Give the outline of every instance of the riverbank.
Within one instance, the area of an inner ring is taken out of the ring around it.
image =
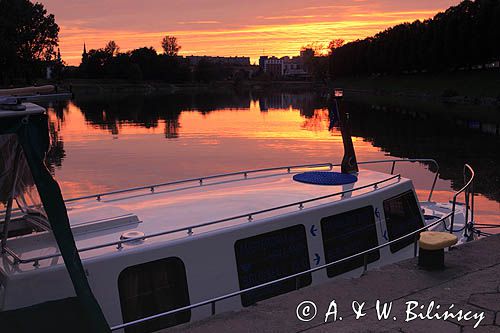
[[[500,106],[500,71],[468,71],[466,72],[440,73],[435,74],[425,73],[402,75],[373,76],[365,77],[338,78],[333,81],[334,86],[342,87],[352,94],[367,95],[365,94],[399,97],[415,98],[429,101],[462,104],[482,105],[489,106]]]
[[[411,259],[384,267],[379,270],[373,270],[358,278],[348,279],[335,279],[328,283],[296,291],[264,301],[238,312],[231,312],[220,314],[206,320],[163,331],[168,332],[331,332],[474,332],[500,332],[500,326],[500,235],[496,235],[460,246],[447,253],[445,258],[446,269],[438,271],[428,271],[420,269],[416,266],[417,259]],[[446,310],[454,314],[461,310],[465,313],[471,311],[466,320],[457,317],[446,320],[426,317],[428,311],[432,314],[443,314]],[[312,307],[310,312],[299,311],[299,315],[310,315],[302,321],[297,318],[297,306],[305,301],[315,302],[316,308],[316,317],[310,316],[315,311]],[[393,307],[387,319],[378,319],[376,309],[377,300]],[[352,308],[353,301],[357,301],[358,308],[364,302],[363,311],[367,315],[357,318]],[[337,313],[329,315],[325,324],[325,317],[334,299],[337,306]],[[415,317],[407,312],[408,306],[419,305],[411,311],[414,315],[418,313],[426,318]]]
[[[417,100],[429,103],[443,103],[478,106],[500,107],[500,71],[491,71],[470,71],[447,73],[423,73],[403,75],[395,75],[337,78],[330,82],[292,81],[261,81],[247,80],[235,82],[231,81],[221,81],[209,83],[180,83],[172,84],[160,81],[135,81],[108,79],[67,79],[56,84],[63,88],[72,88],[73,93],[83,95],[110,94],[152,94],[203,93],[260,92],[299,92],[310,91],[325,93],[336,87],[344,88],[347,96],[359,98],[363,96]],[[37,85],[56,83],[44,80],[38,80]]]
[[[164,94],[179,93],[246,91],[309,91],[326,92],[335,87],[341,87],[345,89],[347,94],[358,96],[365,95],[383,96],[418,99],[429,102],[448,103],[470,105],[493,106],[500,106],[500,71],[468,71],[466,72],[442,73],[433,74],[425,73],[402,75],[372,76],[364,77],[338,78],[329,83],[304,81],[241,81],[237,82],[227,81],[213,82],[208,84],[196,83],[171,84],[163,82],[135,82],[120,80],[71,79],[62,82],[62,86],[72,86],[74,92],[78,94],[119,93],[160,93]]]
[[[290,91],[327,90],[327,84],[319,84],[308,81],[241,81],[237,82],[229,81],[220,81],[209,83],[178,83],[174,84],[157,81],[133,81],[105,79],[70,79],[58,83],[63,87],[71,87],[74,94],[109,94],[126,93],[149,94],[201,93],[216,93],[238,91],[267,91],[271,90]]]

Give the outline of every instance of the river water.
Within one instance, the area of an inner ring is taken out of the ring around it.
[[[244,170],[277,166],[341,161],[343,152],[341,136],[337,128],[331,126],[325,96],[308,92],[300,93],[246,93],[228,93],[157,95],[80,95],[74,101],[49,103],[52,142],[49,157],[49,165],[60,185],[65,199],[94,193],[173,180]],[[500,110],[476,106],[458,106],[396,100],[379,97],[352,97],[345,98],[341,106],[349,113],[358,161],[398,158],[433,158],[440,164],[439,177],[433,199],[437,201],[448,201],[463,184],[463,165],[468,162],[477,172],[476,191],[476,222],[500,224],[500,137],[499,132]],[[424,201],[432,183],[434,168],[419,162],[397,167],[395,171],[413,179],[419,198]],[[390,172],[390,164],[369,167]]]

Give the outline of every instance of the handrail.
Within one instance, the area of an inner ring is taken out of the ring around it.
[[[207,300],[179,308],[154,315],[132,321],[111,327],[111,331],[117,330],[132,326],[151,320],[199,307],[210,304],[212,305],[212,315],[215,315],[215,303],[233,297],[281,282],[315,272],[364,255],[364,271],[366,272],[368,264],[367,255],[373,252],[390,245],[405,239],[411,236],[415,235],[415,240],[414,244],[415,250],[418,238],[416,234],[428,229],[442,222],[454,214],[454,212],[452,211],[438,220],[431,223],[406,235],[364,251],[358,253],[311,269],[284,277],[258,285]],[[416,251],[414,252],[414,256],[416,256]]]
[[[464,226],[467,233],[467,226],[469,222],[468,218],[469,210],[469,196],[472,191],[471,214],[471,221],[473,224],[474,204],[474,197],[473,182],[475,177],[475,173],[471,166],[467,164],[465,164],[463,169],[463,173],[465,185],[459,190],[454,194],[452,204],[452,211],[455,211],[456,202],[459,195],[465,191],[465,219]],[[450,228],[449,232],[452,233],[454,232],[454,222],[455,218],[453,214],[450,223]],[[466,171],[469,171],[470,177],[468,181],[466,181]]]
[[[122,249],[124,244],[131,242],[143,241],[148,238],[152,238],[183,231],[187,231],[188,235],[192,235],[194,229],[230,221],[242,218],[247,218],[249,222],[253,220],[253,216],[273,211],[296,206],[301,210],[304,208],[304,204],[337,196],[371,187],[375,190],[379,188],[378,185],[388,182],[397,178],[399,182],[401,175],[399,174],[366,185],[309,199],[299,201],[287,204],[252,212],[217,220],[166,231],[156,233],[128,239],[122,239],[118,241],[110,242],[80,249],[78,249],[78,253],[116,245],[118,250]],[[14,260],[14,264],[22,264],[34,262],[35,267],[39,266],[39,261],[42,260],[49,259],[61,256],[61,254],[59,253],[25,259],[20,258],[16,253],[6,246],[5,250]]]
[[[395,167],[396,163],[401,162],[419,162],[423,163],[425,162],[434,164],[434,165],[436,169],[435,174],[431,188],[429,193],[428,200],[426,201],[431,201],[432,197],[435,187],[439,174],[439,165],[436,160],[432,159],[422,159],[416,158],[418,159],[398,159],[380,160],[366,161],[362,162],[358,162],[358,166],[360,164],[365,164],[386,163],[390,163],[392,162],[391,174],[393,174]]]
[[[235,172],[220,174],[202,177],[192,178],[168,182],[149,185],[129,188],[120,190],[105,192],[97,194],[78,197],[65,200],[65,202],[70,202],[94,198],[100,201],[103,196],[106,196],[147,189],[154,193],[155,188],[192,182],[198,182],[202,186],[204,181],[212,179],[243,175],[245,180],[249,174],[272,171],[287,170],[289,174],[292,169],[322,167],[329,167],[330,171],[335,165],[331,163],[320,163],[318,164],[311,164],[297,165],[278,167],[267,168]]]
[[[65,203],[95,198],[99,202],[102,197],[111,195],[131,192],[148,189],[154,194],[156,187],[161,187],[175,185],[192,182],[198,182],[202,186],[204,181],[212,179],[243,175],[246,180],[248,175],[254,173],[282,170],[286,170],[289,174],[292,169],[305,168],[327,167],[331,170],[335,166],[340,166],[340,164],[324,163],[319,163],[317,164],[310,164],[285,166],[250,170],[226,173],[194,178],[191,178],[174,181],[153,184],[105,192],[77,197],[63,200]],[[21,209],[17,208],[12,210],[13,213]],[[0,215],[6,213],[3,210]]]
[[[198,182],[201,186],[205,180],[241,175],[246,179],[249,174],[272,171],[287,170],[289,174],[292,169],[322,167],[327,167],[331,170],[335,167],[340,166],[340,163],[330,163],[325,163],[297,165],[277,167],[258,169],[243,171],[212,175],[208,176],[161,183],[124,189],[77,197],[64,200],[66,203],[71,202],[94,198],[100,201],[102,197],[112,195],[148,189],[154,194],[156,187],[161,187],[192,182]],[[393,174],[396,163],[405,162],[428,162],[433,163],[436,168],[436,171],[432,187],[431,187],[428,199],[430,202],[439,173],[439,164],[433,159],[389,159],[387,160],[375,160],[358,162],[358,164],[392,163],[391,174]],[[19,207],[11,210],[13,212],[19,211]],[[0,212],[0,217],[3,212]]]
[[[191,178],[182,180],[160,183],[112,191],[72,198],[65,200],[65,202],[72,202],[82,200],[96,198],[99,202],[102,197],[116,194],[120,194],[139,190],[150,189],[151,192],[154,192],[156,188],[161,187],[175,185],[192,182],[198,182],[202,186],[204,181],[214,179],[242,175],[243,175],[245,180],[249,174],[282,170],[287,170],[289,174],[292,169],[323,167],[329,167],[330,170],[337,166],[342,165],[339,163],[334,163],[326,162],[326,163],[294,165],[268,168],[249,170],[212,175],[203,177]],[[393,174],[395,164],[401,162],[429,162],[434,164],[436,168],[436,174],[430,193],[428,201],[430,201],[435,186],[439,171],[439,164],[433,159],[390,159],[386,160],[378,160],[357,162],[360,164],[392,163],[394,163],[390,174]]]

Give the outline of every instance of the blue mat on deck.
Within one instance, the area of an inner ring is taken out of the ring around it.
[[[340,173],[336,172],[328,172],[314,171],[312,172],[306,172],[294,175],[293,178],[296,181],[304,183],[319,185],[341,185],[353,183],[357,181],[357,177],[351,174]]]

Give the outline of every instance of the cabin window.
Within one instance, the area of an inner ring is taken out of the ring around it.
[[[124,322],[128,322],[185,306],[190,304],[184,264],[179,258],[173,257],[168,258],[129,267],[122,271],[118,279],[121,308]],[[125,329],[125,333],[138,333],[153,332],[168,327],[173,326],[190,321],[191,311],[187,310],[173,315],[162,317],[140,324],[129,327]]]
[[[384,201],[383,204],[385,218],[389,240],[393,240],[408,234],[424,226],[417,202],[413,191],[409,191],[402,194]],[[414,237],[409,237],[398,242],[396,242],[390,245],[390,249],[392,253],[396,252],[414,242]]]
[[[291,227],[286,228],[239,240],[235,244],[235,251],[240,289],[244,289],[310,269],[309,257],[305,229],[304,225],[296,225]],[[259,301],[292,291],[311,284],[311,274],[307,274],[296,278],[291,279],[266,287],[242,294],[241,299],[243,307],[251,305]]]
[[[330,263],[355,254],[378,246],[376,227],[372,205],[321,219],[321,227],[325,257],[326,262]],[[364,257],[361,256],[344,262],[328,267],[327,272],[328,277],[333,277],[364,265]],[[369,263],[378,260],[380,256],[379,250],[369,253],[367,257]]]

